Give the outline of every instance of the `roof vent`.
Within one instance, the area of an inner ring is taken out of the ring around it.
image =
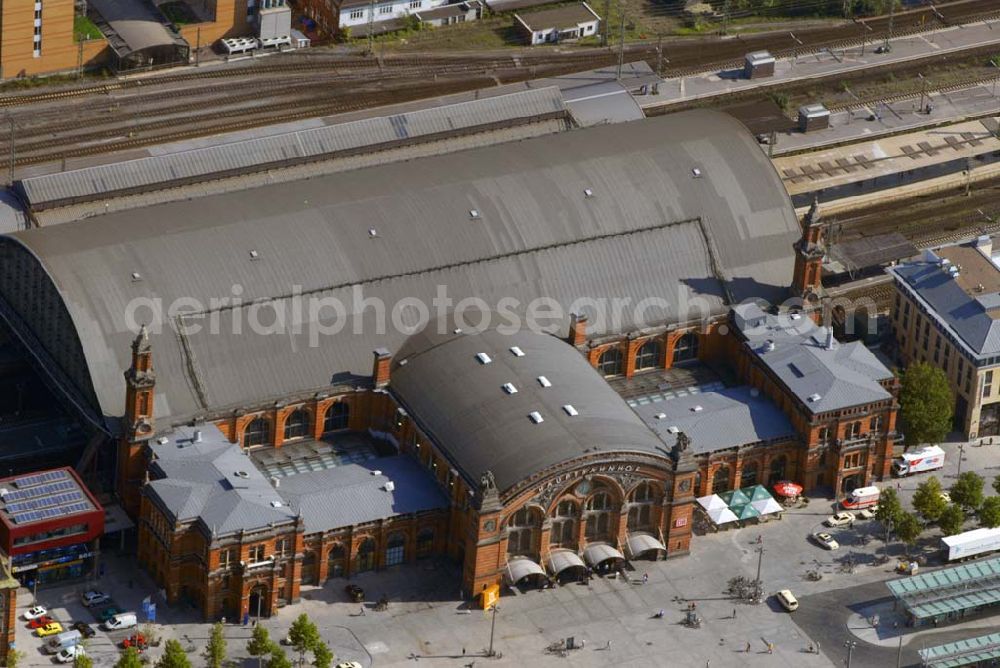
[[[404,359],[399,360],[398,365],[400,366],[404,366],[408,363],[408,359],[406,358],[402,358]]]
[[[672,425],[667,428],[668,433],[675,434],[679,434],[680,430],[676,425]]]
[[[814,394],[809,395],[808,400],[811,402],[817,402],[821,399],[821,395],[817,393],[812,393]]]
[[[166,436],[162,436],[158,438],[157,437],[156,441],[159,445],[163,445],[168,444],[169,440]]]
[[[475,355],[476,359],[482,364],[485,365],[491,363],[492,361],[491,357],[487,353],[481,352]]]
[[[790,315],[790,319],[794,321],[798,321],[802,317],[800,313],[793,313],[791,314]]]
[[[376,238],[378,235],[378,231],[374,228],[369,228],[368,231],[369,238]]]
[[[541,414],[537,411],[532,411],[528,416],[531,421],[536,424],[541,424],[544,420]]]
[[[134,283],[135,282],[142,280],[142,275],[138,272],[132,272],[131,275],[131,279]]]
[[[562,408],[567,415],[572,416],[578,416],[578,411],[572,404],[567,404],[562,406]]]
[[[660,420],[666,419],[667,415],[661,412],[654,415],[655,419]]]
[[[249,251],[249,255],[251,260],[257,260],[261,257],[258,251],[254,249],[253,249]]]
[[[395,485],[393,481],[388,481],[384,484],[383,488],[386,492],[390,492],[394,491],[395,487]]]
[[[517,388],[513,384],[508,382],[502,385],[503,390],[509,395],[512,395],[518,392]]]
[[[595,195],[594,194],[593,190],[591,188],[588,188],[584,189],[584,194],[586,198],[591,198]]]
[[[692,172],[694,178],[700,178],[702,175],[702,171],[698,168],[694,168],[693,167]]]
[[[700,405],[696,405],[691,408],[692,413],[693,412],[702,412],[704,408]]]
[[[775,350],[775,342],[772,340],[768,340],[764,342],[763,351],[766,352],[771,352]]]
[[[537,377],[537,380],[540,386],[544,388],[552,387],[552,384],[546,376],[542,375]]]
[[[198,443],[202,442],[202,434],[201,430],[194,430],[192,438],[192,442]]]
[[[469,211],[469,215],[471,219],[475,220],[480,219],[481,216],[479,211],[476,209],[470,209]]]
[[[243,478],[245,479],[249,477],[249,476],[248,472],[240,470],[235,472],[235,476],[239,478]]]
[[[274,508],[279,508],[283,505],[281,501],[280,501],[275,500],[270,502],[271,507]]]
[[[828,328],[827,333],[826,342],[825,346],[826,350],[833,350],[835,346],[835,341],[833,332],[832,328]]]
[[[453,330],[453,334],[457,334],[455,335],[461,334],[463,330],[460,328],[456,328]]]
[[[509,349],[512,354],[517,357],[522,357],[526,355],[521,348],[517,346],[513,346],[509,348]]]
[[[374,476],[378,476],[382,474],[381,470],[373,470],[369,473]]]
[[[6,488],[0,488],[0,499],[8,494],[10,490]]]
[[[270,480],[272,485],[276,488],[280,488],[280,478],[277,476],[271,476]]]

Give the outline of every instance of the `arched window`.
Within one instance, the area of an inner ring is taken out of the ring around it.
[[[350,408],[346,402],[338,402],[331,405],[326,412],[324,420],[324,433],[340,430],[347,429],[349,424]]]
[[[769,483],[775,483],[786,478],[786,465],[787,459],[783,454],[770,462],[770,468]]]
[[[577,544],[577,519],[579,512],[578,506],[574,501],[564,500],[557,505],[552,519],[550,533],[550,547],[560,547],[575,548]]]
[[[271,443],[270,427],[269,422],[262,417],[257,417],[249,422],[244,430],[243,441],[243,447],[248,448],[258,446],[267,445]]]
[[[662,356],[662,343],[657,339],[649,339],[638,350],[636,354],[635,367],[638,370],[657,368],[661,366]]]
[[[405,535],[401,532],[395,532],[389,536],[386,547],[385,566],[393,566],[403,563],[405,556]]]
[[[623,371],[623,356],[620,347],[612,347],[603,352],[599,359],[598,366],[600,373],[606,376],[620,375]]]
[[[307,436],[309,431],[309,415],[304,409],[297,409],[288,416],[285,423],[284,432],[284,438],[287,440],[301,438]]]
[[[435,533],[433,528],[425,527],[418,532],[416,542],[416,553],[417,558],[422,558],[430,556],[433,551]]]
[[[508,521],[508,556],[528,556],[532,555],[539,522],[535,512],[531,509],[523,508],[514,513]]]
[[[672,363],[677,364],[697,359],[698,355],[699,342],[698,335],[693,332],[687,332],[676,341],[673,351]]]
[[[375,555],[376,547],[375,540],[371,537],[366,537],[359,545],[357,557],[357,572],[367,571],[373,569],[375,565]]]
[[[597,492],[588,499],[586,505],[587,513],[586,534],[587,540],[609,540],[613,532],[612,514],[614,513],[611,497],[607,492]]]
[[[711,493],[716,494],[730,490],[730,469],[726,466],[720,466],[715,472],[712,478],[712,486]]]
[[[655,490],[649,483],[641,483],[632,491],[630,500],[634,503],[649,502],[654,500],[656,495]]]
[[[749,462],[742,467],[741,474],[740,487],[747,487],[757,484],[758,480],[758,474],[759,468],[757,462]]]
[[[601,511],[610,509],[611,505],[611,500],[609,494],[602,492],[598,492],[590,497],[587,502],[587,511]]]
[[[627,523],[627,527],[630,532],[635,531],[650,530],[652,527],[652,503],[644,503],[635,505],[629,508]]]
[[[328,551],[327,560],[327,578],[343,577],[345,569],[346,551],[342,544],[336,544]]]

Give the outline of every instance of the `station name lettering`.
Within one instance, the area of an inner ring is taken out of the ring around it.
[[[594,473],[631,473],[637,470],[638,466],[631,464],[607,464],[603,465],[597,465],[564,473],[557,476],[551,479],[539,487],[538,491],[543,492],[563,483]]]

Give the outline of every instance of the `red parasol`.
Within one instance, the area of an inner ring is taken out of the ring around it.
[[[773,487],[774,491],[779,495],[785,497],[796,497],[803,491],[803,487],[793,482],[785,480],[777,482]]]

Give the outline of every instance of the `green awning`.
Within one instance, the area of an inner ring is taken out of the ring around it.
[[[750,500],[741,490],[732,490],[724,492],[718,495],[731,507],[737,505],[749,504]]]
[[[926,668],[956,668],[988,661],[1000,658],[1000,632],[987,635],[966,639],[924,649],[918,651],[923,663]]]
[[[742,488],[740,491],[750,499],[750,501],[759,501],[773,498],[764,486],[758,484]]]
[[[926,619],[1000,604],[1000,557],[922,573],[911,577],[894,580],[886,584],[897,600],[901,601],[909,613],[917,619]]]
[[[730,506],[731,511],[736,515],[739,520],[751,519],[760,516],[760,512],[749,503],[734,506]]]

